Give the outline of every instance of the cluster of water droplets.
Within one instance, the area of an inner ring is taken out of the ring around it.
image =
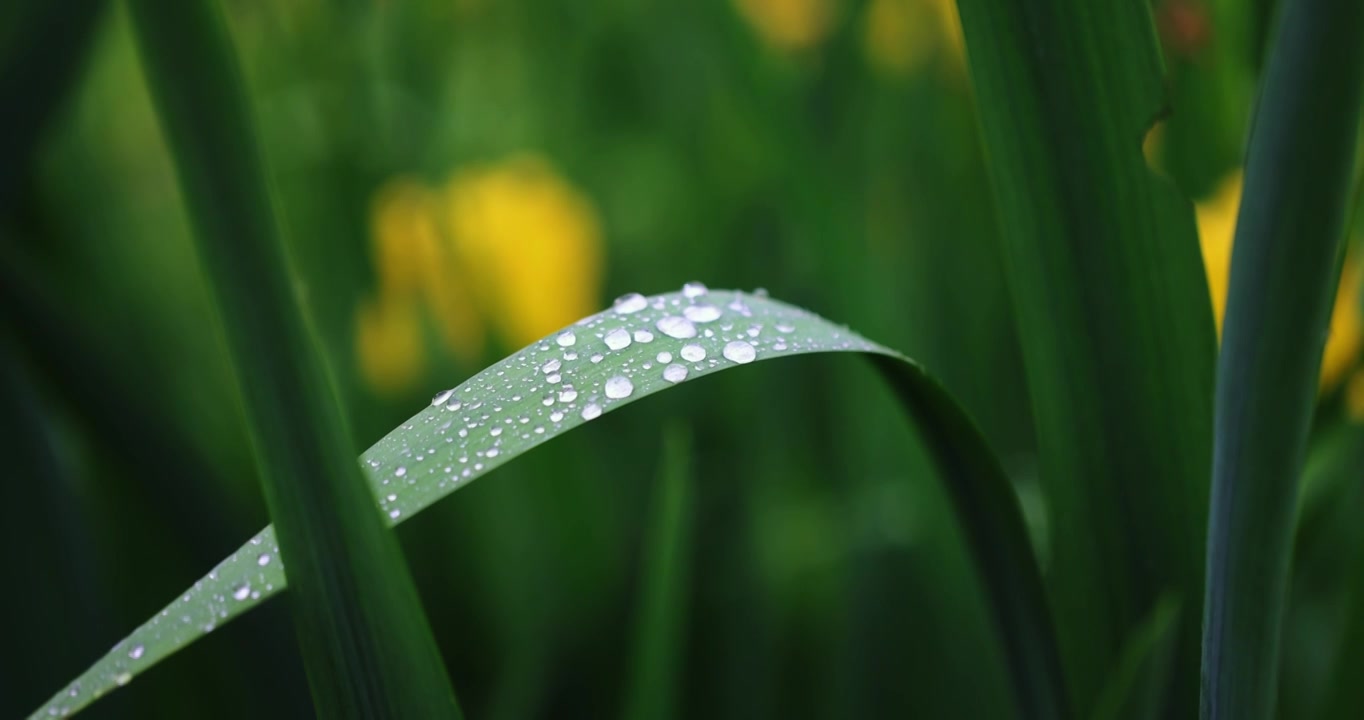
[[[772,356],[836,350],[884,350],[801,309],[767,299],[764,292],[711,291],[699,283],[686,283],[681,292],[648,297],[633,292],[617,299],[612,307],[553,334],[472,377],[458,387],[437,393],[428,406],[363,454],[361,460],[385,517],[394,525],[529,448],[632,400],[712,372]],[[285,576],[271,528],[265,530],[152,620],[142,626],[46,706],[47,715],[61,716],[127,681],[139,671],[285,587]]]

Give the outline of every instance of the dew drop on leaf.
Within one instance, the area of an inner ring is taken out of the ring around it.
[[[621,399],[629,396],[633,391],[633,384],[629,379],[623,376],[617,375],[607,380],[604,386],[605,395],[609,398],[614,399]]]
[[[679,316],[667,316],[658,321],[656,325],[659,330],[670,337],[677,339],[688,339],[696,336],[697,332],[695,327],[691,321]]]
[[[566,331],[559,334],[556,338],[556,343],[561,347],[568,347],[573,346],[576,342],[576,335],[571,331]]]
[[[731,341],[724,347],[722,352],[725,358],[737,363],[743,364],[754,361],[756,354],[755,348],[749,343],[745,341]]]
[[[605,344],[612,350],[620,350],[630,345],[631,341],[631,337],[630,332],[622,328],[618,328],[608,333],[604,339]]]
[[[682,348],[679,354],[685,360],[692,362],[699,362],[705,359],[707,353],[704,348],[697,344],[688,344]]]
[[[701,282],[693,281],[685,283],[682,289],[683,295],[690,300],[704,295],[708,292],[708,288]]]
[[[642,295],[638,293],[629,293],[618,298],[615,302],[613,307],[616,313],[621,314],[629,314],[637,312],[646,308],[648,303],[647,299]]]
[[[686,306],[683,311],[685,318],[693,322],[700,323],[711,322],[718,319],[721,315],[721,311],[716,306],[707,304]]]
[[[585,420],[591,420],[599,417],[602,413],[602,409],[597,403],[590,403],[581,411],[581,417]]]
[[[667,366],[663,372],[663,378],[667,381],[673,383],[678,383],[686,379],[688,372],[687,368],[683,365],[674,363]]]
[[[446,390],[436,394],[432,399],[431,404],[434,406],[438,406],[446,402],[453,394],[455,390],[452,389]]]

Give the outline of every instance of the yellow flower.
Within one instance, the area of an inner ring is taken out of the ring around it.
[[[600,230],[592,204],[553,172],[546,162],[533,156],[516,156],[499,163],[461,170],[439,191],[411,178],[397,177],[377,191],[371,213],[373,255],[377,278],[375,293],[357,308],[355,337],[360,369],[370,387],[383,394],[398,394],[413,388],[425,375],[429,335],[452,354],[472,362],[480,359],[489,331],[496,331],[507,346],[519,347],[596,310],[601,270]]]
[[[917,71],[936,55],[945,53],[955,67],[964,67],[964,40],[954,0],[871,0],[867,8],[864,24],[864,43],[869,62],[875,68],[889,75],[905,76]]]
[[[834,9],[834,0],[734,0],[737,9],[763,40],[778,50],[791,52],[810,49],[822,42],[829,32]]]
[[[467,276],[483,315],[491,321],[508,344],[517,348],[597,310],[601,270],[600,231],[596,214],[588,200],[557,176],[543,160],[533,156],[517,156],[496,165],[468,169],[454,176],[445,189],[445,215],[460,265],[470,271]]]
[[[1197,205],[1197,221],[1201,246],[1219,340],[1222,332],[1236,219],[1242,190],[1242,177],[1239,171],[1223,181],[1211,198]],[[1364,344],[1364,325],[1357,294],[1362,278],[1361,269],[1353,256],[1347,255],[1337,291],[1329,327],[1329,333],[1321,364],[1319,387],[1322,394],[1333,390],[1355,363]]]

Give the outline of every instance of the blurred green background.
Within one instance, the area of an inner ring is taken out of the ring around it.
[[[240,56],[299,280],[349,408],[357,453],[422,407],[431,394],[628,291],[661,292],[698,279],[714,287],[765,288],[921,360],[972,413],[1018,485],[1044,568],[1050,544],[1087,540],[1050,536],[1036,481],[1030,416],[955,8],[950,0],[418,0],[368,3],[226,0],[223,5]],[[691,436],[676,717],[1007,717],[1013,714],[1002,660],[948,506],[907,424],[870,369],[853,360],[810,358],[739,370],[661,397],[553,442],[398,530],[466,714],[471,718],[614,717],[625,711],[645,567],[642,556],[656,512],[665,433]],[[39,86],[48,94],[6,95],[0,226],[3,451],[7,491],[0,521],[7,574],[0,675],[0,717],[27,713],[267,522],[232,380],[124,7],[93,3],[87,49],[77,26],[57,48],[73,67],[32,64],[34,33],[21,2],[0,13],[1,88]],[[1354,375],[1362,335],[1355,264],[1349,260],[1331,329],[1286,635],[1282,716],[1316,714],[1338,685],[1343,632],[1364,610],[1364,588],[1348,588],[1341,571],[1362,559],[1364,488],[1349,480],[1364,458],[1364,376]],[[1148,157],[1197,204],[1213,295],[1224,292],[1246,125],[1272,7],[1270,0],[1155,0],[1153,11],[1166,54],[1171,112],[1147,139]],[[312,712],[284,598],[211,636],[88,710],[90,717],[298,717]]]

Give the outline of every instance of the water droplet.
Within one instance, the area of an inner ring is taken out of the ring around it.
[[[699,362],[705,358],[707,353],[700,345],[694,344],[688,344],[681,349],[680,356],[684,359],[690,362]]]
[[[576,342],[576,335],[571,331],[566,331],[559,334],[556,338],[556,343],[561,347],[568,347],[573,346]]]
[[[546,379],[546,382],[550,384],[558,384],[562,379],[561,375],[557,373],[549,375]]]
[[[663,377],[667,382],[678,383],[686,379],[688,372],[687,368],[683,365],[679,364],[670,364],[663,370]]]
[[[725,358],[737,363],[743,364],[751,362],[756,358],[756,351],[752,345],[745,341],[730,341],[723,349],[722,353]]]
[[[503,431],[502,427],[498,426],[495,426],[490,429],[490,434],[494,437],[501,435]]]
[[[446,410],[453,411],[457,411],[461,409],[462,405],[462,401],[455,400],[446,405]]]
[[[562,364],[560,360],[555,358],[546,362],[540,369],[543,373],[548,375],[557,371],[561,368]]]
[[[257,561],[258,566],[265,566],[269,564],[271,560],[271,555],[268,553],[263,553],[258,556]]]
[[[598,417],[602,414],[602,409],[597,403],[590,403],[581,411],[581,417],[585,420],[592,420]]]
[[[656,325],[659,330],[670,337],[677,339],[688,339],[696,336],[697,332],[695,327],[692,322],[683,317],[677,316],[667,316],[658,321]]]
[[[554,411],[550,416],[551,421],[556,423],[561,421],[564,417],[564,413],[560,411]]]
[[[672,353],[665,351],[657,353],[656,360],[660,363],[668,363],[672,361]]]
[[[774,326],[780,332],[785,333],[789,333],[794,331],[794,326],[784,323],[779,323]]]
[[[700,323],[704,323],[711,322],[718,319],[721,315],[721,311],[714,305],[705,304],[687,306],[683,311],[685,317],[693,322]]]
[[[708,292],[708,288],[701,282],[694,281],[685,283],[682,290],[685,297],[692,299],[704,295]]]
[[[244,601],[250,596],[251,588],[248,583],[242,583],[233,589],[233,598],[238,601]]]
[[[396,519],[400,517],[401,513],[401,509],[392,509],[388,514],[391,519]]]
[[[747,329],[746,334],[750,337],[754,338],[758,337],[761,331],[761,325],[756,324],[751,326]]]
[[[559,399],[561,402],[568,403],[573,401],[577,398],[578,394],[576,390],[570,386],[566,386],[559,394]]]
[[[594,354],[589,360],[594,364],[600,363],[604,356],[600,354]]]
[[[454,391],[453,389],[449,390],[446,390],[436,394],[432,399],[431,406],[438,406],[446,402],[450,398]]]
[[[138,644],[133,647],[128,654],[129,657],[134,660],[140,659],[144,655],[145,649],[144,645]]]
[[[497,457],[500,453],[500,450],[495,447],[486,451],[485,456],[489,458]]]
[[[394,475],[397,477],[402,477],[407,474],[407,470],[405,466],[399,466],[395,471]]]
[[[637,312],[647,307],[647,299],[642,295],[638,293],[630,293],[619,297],[615,300],[613,308],[616,313],[621,314],[629,314]]]
[[[619,328],[610,332],[605,336],[604,341],[610,350],[620,350],[631,344],[631,336],[628,330]]]
[[[614,399],[619,399],[627,397],[631,394],[634,388],[632,383],[627,377],[617,375],[607,380],[604,386],[605,395],[609,398]]]
[[[392,502],[396,501],[398,495],[394,494],[387,494],[386,498],[388,502]]]
[[[636,330],[633,335],[636,342],[645,343],[653,342],[654,336],[649,330]]]
[[[123,686],[131,682],[132,677],[131,673],[125,671],[119,674],[115,678],[116,685]]]

